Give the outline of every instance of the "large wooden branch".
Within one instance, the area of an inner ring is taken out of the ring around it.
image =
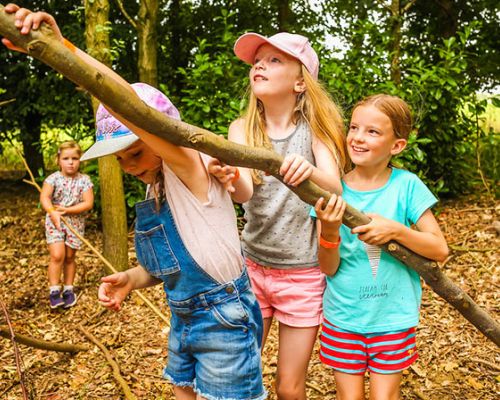
[[[20,35],[14,24],[14,17],[5,13],[0,4],[0,34],[26,50],[31,55],[56,70],[75,83],[83,88],[110,108],[137,126],[174,144],[196,149],[219,159],[227,164],[263,170],[282,181],[278,173],[282,160],[281,156],[270,150],[253,148],[236,144],[208,131],[168,117],[148,106],[127,88],[101,73],[71,52],[61,43],[55,39],[50,28],[44,25],[38,31],[34,31],[27,35]],[[431,288],[460,312],[489,339],[500,347],[500,326],[487,312],[482,309],[462,290],[441,272],[437,264],[414,253],[396,242],[389,242],[381,248],[420,274]],[[305,202],[312,205],[320,197],[329,198],[330,194],[310,181],[306,181],[296,188],[289,187]],[[348,205],[343,222],[350,228],[368,223],[370,219],[362,213]]]

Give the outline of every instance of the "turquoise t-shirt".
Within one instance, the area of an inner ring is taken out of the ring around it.
[[[376,246],[369,245],[359,240],[356,234],[351,234],[350,229],[342,224],[340,232],[342,240],[339,248],[341,260],[339,268],[335,275],[327,278],[327,287],[323,298],[324,317],[331,323],[343,329],[359,333],[374,333],[405,329],[418,325],[421,296],[420,278],[418,274]],[[386,218],[394,220],[408,226],[416,223],[423,213],[437,202],[436,198],[419,178],[414,174],[404,170],[393,168],[390,178],[383,187],[369,191],[359,191],[351,189],[343,182],[343,197],[348,204],[366,213],[376,213]],[[315,216],[313,208],[311,214]]]

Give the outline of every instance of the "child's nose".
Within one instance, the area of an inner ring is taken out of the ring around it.
[[[356,142],[360,142],[364,140],[364,135],[361,129],[358,129],[354,134],[354,136],[353,137]]]
[[[259,60],[254,64],[254,68],[257,69],[263,69],[265,65],[263,60]]]

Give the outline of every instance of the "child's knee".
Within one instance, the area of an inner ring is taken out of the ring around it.
[[[64,252],[60,251],[51,251],[50,254],[50,260],[52,263],[61,264],[65,261],[65,256]]]
[[[293,383],[285,379],[279,379],[279,376],[276,381],[276,392],[278,399],[283,400],[300,400],[305,398],[305,383],[297,382]]]

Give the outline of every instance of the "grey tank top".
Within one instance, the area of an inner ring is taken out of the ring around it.
[[[318,266],[316,230],[315,223],[309,214],[310,206],[304,202],[277,179],[271,176],[263,176],[263,183],[259,185],[254,185],[253,197],[243,205],[245,212],[244,216],[247,221],[242,233],[242,244],[245,256],[257,263],[262,265],[280,269],[288,269],[312,267]],[[271,139],[274,150],[283,156],[290,154],[300,154],[315,166],[315,161],[312,149],[312,137],[307,123],[300,122],[293,133],[284,139],[276,140]]]

